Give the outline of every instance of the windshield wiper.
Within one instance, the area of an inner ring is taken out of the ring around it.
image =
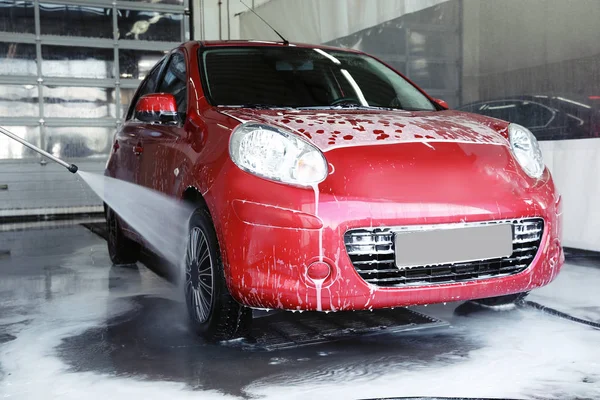
[[[399,110],[391,107],[378,106],[374,106],[370,105],[368,106],[357,104],[339,104],[337,105],[325,105],[319,106],[301,107],[297,107],[297,109],[304,110],[308,110],[312,109],[315,110],[324,109],[328,110],[343,109],[368,110]]]
[[[272,104],[250,103],[252,104],[231,105],[222,105],[222,107],[230,107],[241,108],[262,109],[288,109],[293,107],[288,106],[284,106]]]
[[[353,103],[349,102],[347,103],[343,103],[332,105],[330,106],[332,107],[351,108],[355,108],[368,107],[370,106],[365,106],[358,103]]]

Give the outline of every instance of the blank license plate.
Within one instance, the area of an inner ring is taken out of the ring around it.
[[[512,227],[510,223],[462,227],[447,229],[439,229],[399,232],[395,232],[395,259],[397,268],[404,268],[423,265],[444,264],[473,261],[485,259],[506,257],[512,255]]]

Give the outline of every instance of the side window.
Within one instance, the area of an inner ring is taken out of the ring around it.
[[[164,64],[166,59],[163,59],[152,69],[148,75],[141,84],[134,98],[131,102],[127,115],[126,120],[128,120],[132,118],[135,107],[140,97],[147,94],[155,92],[155,88]]]
[[[473,110],[473,112],[510,122],[517,122],[516,120],[517,108],[520,104],[520,102],[499,101],[495,102],[483,103],[477,106]]]
[[[554,116],[554,113],[549,109],[536,103],[524,102],[517,109],[516,120],[512,121],[528,128],[540,128],[544,127],[550,123]]]
[[[176,52],[172,55],[163,78],[156,91],[160,93],[170,93],[175,97],[179,114],[180,113],[185,114],[187,111],[187,87],[186,64],[184,55],[180,52]]]

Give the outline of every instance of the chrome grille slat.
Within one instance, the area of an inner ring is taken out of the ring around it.
[[[347,252],[351,259],[356,270],[365,281],[378,286],[389,287],[396,287],[460,282],[483,279],[488,279],[511,275],[525,270],[534,259],[540,246],[544,228],[543,218],[530,218],[528,219],[466,223],[442,226],[409,227],[411,226],[367,228],[348,231],[344,237]],[[507,257],[449,264],[423,265],[400,269],[395,266],[394,234],[398,231],[404,232],[417,229],[437,229],[445,227],[456,229],[467,226],[507,223],[513,226],[513,253]]]
[[[537,233],[541,232],[541,229],[537,228],[531,229],[516,229],[519,227],[515,227],[515,232],[518,234],[524,234]]]
[[[394,260],[392,259],[388,259],[390,260],[378,260],[358,261],[354,261],[353,264],[356,265],[363,265],[382,264],[394,264]]]
[[[526,252],[533,251],[537,250],[537,247],[535,246],[531,247],[517,248],[513,248],[513,253],[520,252]]]
[[[357,271],[360,273],[358,274],[365,275],[363,274],[369,275],[375,273],[394,273],[398,270],[396,269],[373,269],[369,270],[363,270]]]
[[[514,239],[513,241],[513,245],[516,244],[532,243],[536,242],[536,240],[531,238],[527,238],[525,239]]]
[[[368,232],[357,232],[353,233],[353,236],[356,237],[363,237],[382,236],[390,236],[394,235],[389,231],[379,232],[370,232],[366,231]]]
[[[388,249],[390,250],[376,251],[378,250],[360,251],[349,251],[348,254],[351,255],[363,255],[380,254],[394,254],[394,250],[392,249]]]
[[[353,246],[374,246],[383,244],[388,243],[392,240],[392,236],[390,234],[390,238],[386,240],[384,239],[372,241],[361,240],[356,242],[346,242],[346,245]]]

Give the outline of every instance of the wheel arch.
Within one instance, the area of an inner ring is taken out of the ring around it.
[[[196,186],[191,185],[186,188],[183,192],[181,197],[183,201],[190,204],[197,205],[204,207],[209,212],[209,208],[207,203],[200,191]]]
[[[192,206],[197,208],[201,207],[207,212],[216,230],[215,222],[211,208],[199,189],[199,188],[193,185],[189,185],[182,193],[181,198],[184,202]]]
[[[198,187],[190,185],[183,192],[181,197],[183,201],[197,208],[201,207],[205,210],[215,230],[219,247],[222,263],[223,261],[226,282],[229,290],[232,289],[230,280],[228,256],[226,249],[223,243],[225,243],[225,239],[222,233],[222,227],[219,223],[220,221],[212,211],[206,198],[203,196]]]

